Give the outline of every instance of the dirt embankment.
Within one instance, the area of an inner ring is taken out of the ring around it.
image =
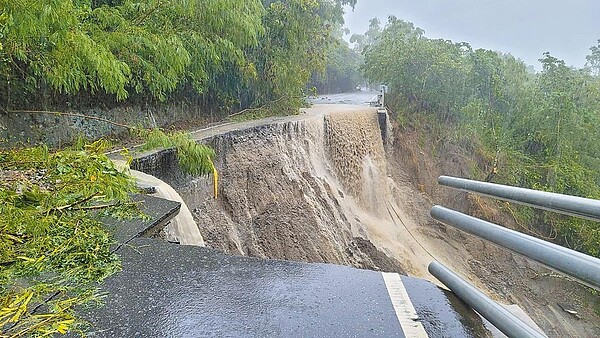
[[[438,223],[429,217],[421,218],[418,232],[423,234],[423,239],[431,249],[437,259],[454,268],[474,284],[485,290],[490,297],[504,304],[517,304],[540,326],[549,337],[600,337],[600,319],[594,310],[600,300],[588,289],[534,262],[478,238]],[[515,222],[506,203],[442,187],[437,184],[437,177],[441,174],[469,178],[476,159],[481,158],[468,144],[459,148],[454,144],[428,136],[432,135],[431,131],[399,128],[396,132],[396,143],[394,149],[394,156],[388,157],[389,165],[397,169],[390,173],[405,191],[415,191],[410,205],[414,205],[414,210],[424,211],[422,207],[438,204],[523,232],[523,228]],[[569,314],[565,309],[576,310],[577,314]]]
[[[476,238],[435,222],[429,216],[429,210],[433,204],[440,204],[500,223],[511,222],[494,203],[462,193],[438,187],[436,181],[438,174],[470,177],[471,157],[443,140],[432,140],[422,131],[394,127],[394,143],[384,150],[377,117],[373,110],[366,108],[362,111],[317,114],[213,135],[204,140],[217,150],[216,164],[220,171],[220,196],[216,201],[211,198],[212,180],[179,176],[167,171],[162,179],[175,186],[192,211],[207,245],[234,254],[311,262],[324,262],[349,265],[361,268],[401,272],[432,280],[426,269],[429,262],[436,259],[449,266],[498,301],[519,304],[550,337],[600,337],[600,319],[593,313],[591,293],[574,282],[558,277],[543,267]],[[559,304],[576,308],[577,316],[564,312]]]
[[[207,244],[230,253],[261,257],[311,262],[327,262],[378,270],[404,272],[402,264],[377,248],[365,235],[359,214],[350,209],[360,209],[357,197],[362,192],[363,156],[379,156],[378,163],[383,163],[383,147],[380,141],[377,149],[369,149],[373,137],[381,137],[373,111],[357,114],[359,120],[369,116],[369,127],[356,129],[357,134],[349,133],[357,142],[342,146],[344,135],[336,135],[343,130],[333,125],[343,117],[334,120],[319,114],[295,121],[278,122],[214,136],[209,140],[219,155],[216,164],[220,171],[220,198],[215,202],[205,197],[207,182],[202,179],[181,180],[177,189],[192,208]],[[377,194],[365,195],[365,199],[375,199]],[[354,182],[353,186],[345,188],[343,182]],[[330,154],[342,154],[335,159],[331,160]]]

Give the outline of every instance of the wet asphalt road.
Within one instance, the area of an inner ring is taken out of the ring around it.
[[[331,94],[325,95],[321,95],[314,97],[309,97],[308,99],[310,103],[315,104],[344,104],[349,105],[368,106],[372,98],[379,93],[375,91],[365,90],[351,93]]]
[[[108,293],[104,308],[88,309],[83,317],[93,324],[88,337],[405,337],[394,310],[381,273],[328,264],[314,264],[260,259],[226,255],[212,249],[168,243],[158,239],[138,238],[119,248],[118,252],[123,261],[123,271],[108,279],[102,289]],[[419,316],[419,320],[430,337],[480,337],[482,328],[473,311],[456,311],[455,300],[449,299],[443,291],[427,281],[402,276],[402,280]]]
[[[107,281],[104,287],[110,292],[105,307],[85,316],[97,326],[89,337],[334,337],[404,337],[391,304],[380,273],[324,264],[306,264],[278,261],[270,261],[224,255],[210,249],[176,245],[152,239],[138,239],[121,249],[123,260],[123,272]]]

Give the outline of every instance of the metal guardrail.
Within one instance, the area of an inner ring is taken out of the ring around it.
[[[431,216],[437,220],[484,239],[539,262],[550,268],[573,277],[587,285],[600,290],[600,259],[586,255],[576,251],[512,230],[503,227],[456,211],[439,206],[434,206],[431,210]]]
[[[497,328],[509,337],[531,337],[542,338],[547,336],[542,334],[514,315],[506,309],[489,298],[476,288],[472,286],[449,269],[444,266],[437,261],[433,261],[428,268],[430,273],[448,287],[460,298],[468,304]]]
[[[431,216],[435,219],[525,256],[561,273],[568,275],[593,288],[600,290],[600,259],[494,224],[441,206],[434,206],[431,211]],[[545,192],[445,176],[441,176],[437,181],[442,185],[495,198],[527,205],[538,208],[592,220],[600,221],[600,201],[584,198]],[[429,265],[429,271],[456,294],[509,337],[542,337],[541,334],[513,316],[508,316],[505,309],[486,297],[479,291],[442,265],[434,261]]]
[[[439,176],[438,183],[445,186],[469,192],[485,195],[491,197],[522,204],[538,208],[578,217],[584,218],[596,221],[600,221],[600,201],[592,199],[578,197],[534,190],[476,181],[446,176]]]

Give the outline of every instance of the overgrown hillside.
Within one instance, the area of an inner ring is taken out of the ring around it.
[[[260,106],[277,99],[277,109],[290,112],[299,105],[312,74],[324,71],[329,56],[341,40],[334,32],[342,25],[343,5],[354,4],[356,0],[251,0],[247,1],[163,0],[0,0],[0,108],[4,112],[87,106],[103,108],[121,104],[192,101],[204,106],[225,111]]]
[[[477,149],[482,158],[469,176],[476,179],[592,198],[600,198],[600,145],[597,141],[600,135],[600,45],[592,47],[586,68],[580,69],[569,67],[549,53],[544,53],[540,59],[542,70],[537,72],[511,55],[483,49],[474,50],[468,43],[426,38],[423,30],[392,16],[384,28],[374,19],[367,34],[353,38],[362,45],[365,59],[363,70],[366,77],[371,83],[386,83],[390,88],[390,97],[386,101],[394,111],[402,112],[399,116],[400,122],[406,126],[426,115],[428,122],[441,130],[439,142],[447,142],[447,135],[456,135],[454,139]],[[539,234],[573,248],[598,256],[600,252],[600,228],[597,223],[541,212],[535,212],[527,208],[517,208],[520,222],[534,226]]]

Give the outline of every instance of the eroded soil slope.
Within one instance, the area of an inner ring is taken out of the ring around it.
[[[218,157],[216,164],[220,171],[220,194],[217,200],[211,199],[212,184],[210,180],[199,178],[179,180],[176,187],[192,211],[207,245],[234,254],[311,262],[324,262],[350,265],[362,268],[401,272],[432,280],[426,269],[429,262],[436,259],[449,266],[485,291],[493,298],[507,304],[515,303],[522,307],[550,337],[600,337],[600,321],[592,309],[594,299],[589,292],[574,282],[561,278],[538,265],[483,241],[437,223],[429,217],[429,209],[436,203],[498,222],[511,222],[494,203],[436,186],[437,175],[443,174],[468,177],[471,159],[442,141],[425,139],[420,131],[396,128],[385,146],[374,109],[347,107],[330,108],[316,107],[299,117],[208,135],[204,141],[215,147]],[[578,310],[577,317],[562,310],[558,303],[566,303]]]
[[[379,250],[370,240],[362,223],[377,215],[386,212],[384,194],[379,194],[386,181],[385,155],[376,116],[372,109],[361,108],[348,115],[344,112],[334,113],[330,116],[309,113],[296,121],[279,122],[213,136],[210,141],[220,155],[216,162],[220,170],[220,196],[216,202],[206,198],[207,182],[199,178],[178,189],[192,207],[207,245],[232,253],[262,257],[313,262],[327,262],[379,270],[404,272],[403,265],[390,255]],[[346,133],[347,126],[338,124],[357,123],[354,132]],[[383,180],[378,184],[370,184],[368,180]],[[353,143],[344,142],[349,138],[355,139]]]

